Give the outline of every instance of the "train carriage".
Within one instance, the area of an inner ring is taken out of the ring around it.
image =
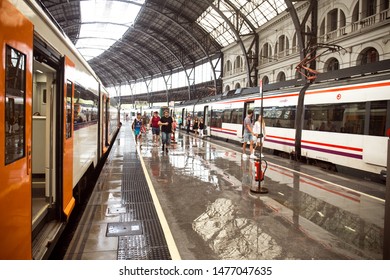
[[[5,0],[0,2],[0,36],[1,40],[0,95],[0,153],[0,177],[2,181],[0,192],[0,259],[43,259],[49,256],[77,205],[87,198],[87,187],[93,185],[93,177],[108,151],[108,147],[119,127],[118,111],[96,75],[72,44],[50,20],[35,1],[17,1]]]
[[[302,144],[302,156],[310,160],[319,162],[337,170],[359,172],[361,176],[376,179],[380,178],[386,168],[387,156],[387,138],[384,133],[390,125],[388,116],[390,100],[390,77],[386,70],[344,79],[334,79],[313,84],[305,94],[305,106],[303,119]],[[240,94],[232,94],[228,96],[223,96],[214,100],[200,101],[193,105],[193,109],[179,105],[175,107],[177,111],[184,110],[192,115],[207,111],[210,117],[210,135],[227,141],[241,142],[243,134],[243,121],[249,109],[254,110],[253,122],[262,112],[266,125],[266,135],[264,146],[275,153],[293,154],[295,150],[295,130],[296,108],[300,87],[289,87],[264,91],[262,99],[258,88],[243,89]],[[382,66],[388,62],[384,61]]]

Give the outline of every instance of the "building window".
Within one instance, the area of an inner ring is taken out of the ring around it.
[[[379,61],[379,55],[378,51],[374,48],[370,47],[371,48],[366,48],[366,49],[362,51],[358,58],[357,65],[363,65],[376,62]]]
[[[336,70],[339,70],[339,61],[335,58],[331,58],[325,63],[324,72],[328,72]]]
[[[268,43],[265,43],[262,48],[261,52],[260,53],[260,61],[263,63],[271,62],[272,58],[271,57],[272,54],[271,47]]]
[[[264,85],[268,85],[269,84],[269,80],[268,76],[264,76],[262,79],[263,86]]]
[[[286,81],[286,76],[284,72],[279,72],[277,76],[277,81],[279,82]]]

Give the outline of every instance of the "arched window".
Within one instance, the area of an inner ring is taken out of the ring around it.
[[[263,86],[264,85],[265,85],[269,84],[269,80],[268,76],[264,76],[262,79]]]
[[[225,63],[224,70],[225,76],[228,75],[232,74],[231,73],[232,68],[232,64],[230,60],[229,60]]]
[[[235,88],[236,89],[241,88],[241,87],[240,83],[236,83]]]
[[[286,76],[284,72],[282,71],[283,72],[279,72],[277,76],[277,81],[279,82],[286,81]]]
[[[379,4],[380,8],[380,11],[385,11],[385,10],[389,9],[390,4],[388,0],[380,0],[380,6]]]
[[[234,69],[239,69],[241,68],[243,64],[242,59],[240,56],[237,56],[234,63]]]
[[[230,91],[230,87],[231,86],[227,85],[225,87],[225,92],[226,92]]]
[[[298,51],[298,47],[297,47],[298,45],[296,31],[293,36],[292,45],[292,52],[294,53]]]
[[[265,43],[262,48],[260,52],[260,60],[259,58],[260,63],[266,63],[271,61],[272,51],[271,47],[269,43]]]
[[[344,12],[340,9],[335,8],[328,12],[326,16],[322,21],[320,25],[319,31],[321,39],[322,42],[326,42],[326,41],[334,39],[341,35],[345,33],[346,19]]]
[[[362,18],[370,17],[371,16],[376,14],[377,0],[362,0]]]
[[[288,55],[289,44],[289,40],[288,39],[285,35],[281,35],[278,40],[278,43],[276,44],[277,54],[278,52],[278,57],[282,57],[286,55]]]
[[[372,47],[370,47],[365,49],[359,54],[358,58],[357,65],[363,65],[376,62],[379,61],[379,55],[378,51],[374,48]]]
[[[339,61],[335,58],[331,58],[329,59],[325,62],[324,71],[324,72],[328,72],[336,70],[340,69],[339,68]]]

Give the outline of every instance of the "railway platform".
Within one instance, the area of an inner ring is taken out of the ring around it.
[[[185,133],[176,132],[176,143],[170,146],[168,153],[162,151],[161,146],[153,146],[151,130],[144,137],[141,149],[136,145],[131,129],[131,123],[127,122],[122,126],[66,253],[64,259],[105,260],[127,259],[194,260],[340,260],[350,259],[382,260],[385,185],[345,176],[315,167],[264,153],[264,158],[268,165],[262,185],[268,189],[268,194],[259,194],[253,191],[259,183],[255,180],[254,160],[242,158],[241,149],[238,145],[205,138],[201,139]]]

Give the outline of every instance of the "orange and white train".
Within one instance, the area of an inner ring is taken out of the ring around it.
[[[68,38],[64,36],[46,15],[35,1],[29,0],[21,1],[1,0],[0,8],[0,148],[0,259],[43,259],[49,256],[76,207],[85,200],[94,184],[94,179],[120,126],[118,110],[97,76],[88,64],[80,55]]]

